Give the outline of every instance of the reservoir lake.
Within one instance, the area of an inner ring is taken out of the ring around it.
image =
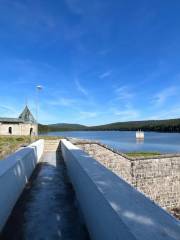
[[[43,135],[55,136],[74,137],[72,138],[86,139],[98,141],[109,146],[122,152],[130,152],[139,151],[167,153],[180,153],[180,133],[169,133],[149,132],[145,132],[145,139],[143,140],[136,140],[135,133],[137,132],[133,131],[67,131],[63,132],[50,132]]]

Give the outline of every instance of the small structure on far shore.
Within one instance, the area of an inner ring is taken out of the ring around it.
[[[140,130],[136,131],[136,139],[144,139],[144,132]]]

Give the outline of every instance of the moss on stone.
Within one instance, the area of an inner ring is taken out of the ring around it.
[[[152,157],[161,155],[161,153],[157,152],[129,152],[124,154],[128,155],[126,156],[133,157]]]

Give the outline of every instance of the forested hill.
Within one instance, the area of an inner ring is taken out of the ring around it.
[[[169,132],[180,132],[180,119],[169,119],[167,120],[156,120],[138,121],[120,122],[113,123],[104,125],[90,127],[90,130],[111,130],[130,131],[134,131],[140,129],[146,131],[150,131]]]
[[[94,130],[98,131],[102,130],[109,130],[130,131],[134,131],[140,129],[146,131],[170,132],[180,132],[180,119],[170,119],[166,120],[155,120],[139,121],[119,122],[103,125],[88,127],[83,125],[77,124],[72,124],[62,123],[58,124],[44,125],[40,124],[39,127],[40,132],[57,131],[84,131],[82,130],[90,131]]]
[[[39,124],[39,131],[41,132],[56,131],[79,131],[86,130],[87,128],[87,126],[82,125],[78,124],[74,124],[62,123],[59,123],[55,124],[45,125]]]

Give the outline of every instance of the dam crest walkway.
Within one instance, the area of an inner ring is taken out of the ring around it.
[[[89,238],[85,227],[81,220],[80,214],[78,209],[74,191],[67,175],[66,168],[59,146],[56,151],[56,146],[46,147],[46,148],[41,161],[36,168],[31,178],[29,183],[26,187],[16,205],[3,231],[1,238],[14,240],[12,239],[43,240],[55,239],[70,240],[88,240]]]

